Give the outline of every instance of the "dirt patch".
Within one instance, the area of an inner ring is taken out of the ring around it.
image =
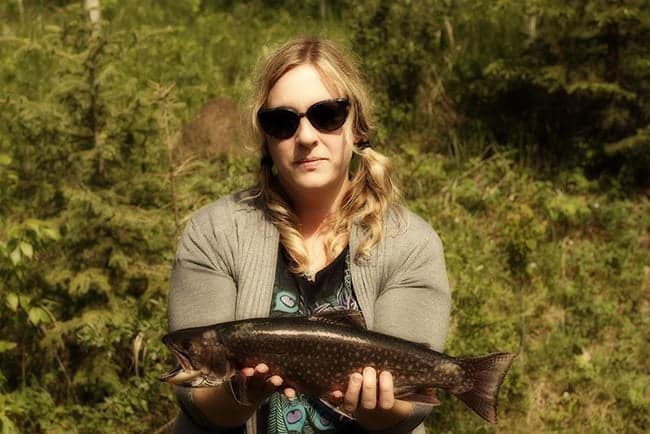
[[[208,158],[225,154],[233,155],[246,152],[245,147],[248,141],[247,126],[244,122],[242,110],[234,100],[226,97],[219,97],[209,101],[201,107],[193,119],[186,123],[181,129],[175,151],[175,158],[182,160],[192,156],[203,158]]]

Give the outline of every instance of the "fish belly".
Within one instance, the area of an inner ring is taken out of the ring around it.
[[[434,387],[451,388],[458,383],[462,369],[449,358],[437,357],[435,352],[421,348],[416,343],[411,347],[402,348],[391,346],[389,342],[375,341],[354,336],[331,335],[324,331],[320,334],[291,332],[284,333],[260,333],[235,340],[228,345],[237,367],[254,366],[260,363],[266,363],[273,374],[281,375],[287,385],[294,387],[303,392],[320,396],[335,390],[345,391],[350,375],[356,372],[361,373],[364,367],[369,366],[375,368],[378,372],[390,370],[396,390],[414,391]]]

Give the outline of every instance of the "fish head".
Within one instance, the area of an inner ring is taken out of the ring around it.
[[[203,330],[184,330],[166,335],[163,340],[174,355],[178,363],[178,366],[161,376],[159,380],[185,387],[212,387],[220,385],[223,381],[230,378],[234,372],[229,361],[227,348],[220,342],[218,332],[212,329]]]

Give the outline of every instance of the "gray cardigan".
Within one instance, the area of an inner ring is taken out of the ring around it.
[[[168,308],[169,331],[241,319],[269,316],[280,234],[263,212],[258,199],[252,198],[250,190],[221,198],[193,213],[180,239],[173,266]],[[354,291],[369,329],[429,345],[437,351],[442,351],[447,333],[451,300],[441,241],[433,229],[418,216],[403,208],[387,216],[383,239],[369,258],[359,261],[352,260],[350,265]],[[182,409],[173,432],[180,433],[229,432],[225,430],[204,430],[192,421],[204,421],[200,412],[191,402],[191,389],[176,388]],[[413,415],[389,432],[394,433],[425,433],[422,422],[430,410],[431,406],[415,403]],[[353,259],[362,233],[356,227],[350,235],[350,254]],[[246,424],[247,434],[256,433],[254,416]]]

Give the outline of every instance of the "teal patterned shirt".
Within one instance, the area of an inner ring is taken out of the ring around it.
[[[278,257],[270,316],[312,315],[326,312],[344,310],[360,310],[352,285],[349,261],[349,248],[345,248],[335,260],[317,273],[311,281],[302,275],[296,275],[289,270],[289,260],[286,252],[281,245]],[[341,421],[339,416],[316,399],[300,394],[293,400],[289,400],[280,392],[275,392],[268,400],[262,410],[266,424],[266,434],[326,433],[363,432],[357,424],[347,421]]]

